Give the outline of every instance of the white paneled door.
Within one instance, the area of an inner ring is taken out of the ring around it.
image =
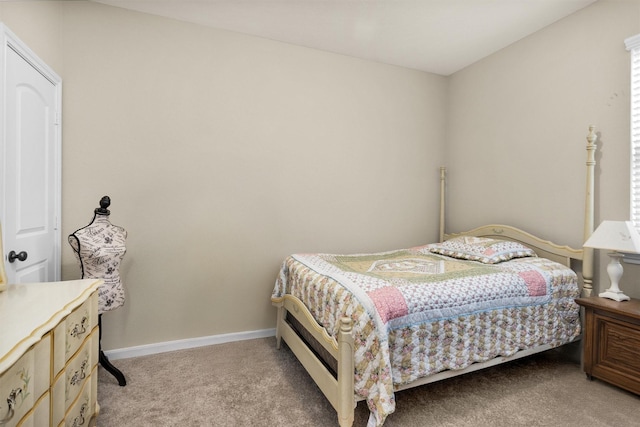
[[[4,245],[4,260],[9,283],[23,283],[60,280],[60,118],[60,105],[61,83],[59,77],[44,64],[6,28],[2,26],[4,36],[3,51],[3,122],[4,128],[1,178],[2,203],[1,216]]]

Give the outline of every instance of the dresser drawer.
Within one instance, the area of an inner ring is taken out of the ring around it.
[[[52,415],[53,425],[57,425],[64,417],[66,412],[84,387],[98,361],[98,348],[99,330],[96,328],[89,336],[77,353],[70,359],[67,365],[62,371],[60,375],[54,379],[54,384],[52,387]]]
[[[10,368],[0,375],[0,420],[7,420],[3,426],[13,427],[17,425],[21,418],[33,408],[35,403],[49,388],[50,372],[51,337],[48,333],[37,343],[23,354]],[[10,409],[9,401],[13,402]]]
[[[58,324],[54,330],[54,355],[53,359],[54,377],[63,369],[70,357],[72,357],[84,342],[98,322],[97,304],[98,296],[96,291],[88,299]]]
[[[52,427],[80,425],[89,426],[92,418],[99,408],[97,404],[97,369],[99,345],[98,310],[98,289],[103,281],[95,278],[69,281],[22,284],[12,285],[0,294],[0,324],[11,327],[0,327],[0,427]],[[86,416],[86,422],[81,425],[82,415]],[[81,401],[88,402],[83,409]],[[12,402],[9,409],[8,398]],[[54,422],[54,409],[57,418]]]
[[[95,402],[95,396],[92,396],[92,376],[90,376],[83,386],[76,400],[72,405],[65,418],[59,425],[59,427],[73,427],[88,426],[95,410],[95,405],[92,405],[92,402]]]
[[[45,393],[37,403],[36,401],[36,405],[31,413],[30,413],[19,423],[17,427],[37,427],[48,426],[50,421],[49,415],[50,413],[49,409],[50,405],[50,397],[49,393]]]

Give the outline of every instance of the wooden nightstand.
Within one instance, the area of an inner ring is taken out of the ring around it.
[[[584,369],[589,379],[594,377],[640,395],[640,300],[634,299],[628,301],[618,302],[608,299],[598,297],[578,298],[577,303],[585,308],[585,312],[583,336],[583,361]]]

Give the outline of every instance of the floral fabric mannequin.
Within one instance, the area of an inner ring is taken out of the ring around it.
[[[125,303],[125,294],[119,271],[120,264],[126,252],[125,244],[127,233],[123,228],[110,223],[109,218],[110,211],[106,208],[110,205],[110,198],[106,196],[100,200],[100,208],[95,209],[94,217],[90,224],[76,231],[69,236],[68,240],[80,263],[83,278],[96,278],[103,279],[104,283],[99,290],[99,314],[118,308]]]
[[[126,386],[126,380],[121,371],[111,364],[101,347],[102,325],[102,313],[116,309],[125,303],[125,294],[119,271],[120,264],[126,252],[125,244],[127,233],[123,228],[109,223],[109,212],[110,198],[106,195],[100,200],[100,207],[95,209],[93,219],[90,224],[69,235],[68,240],[80,263],[82,278],[90,278],[103,279],[104,283],[100,287],[98,292],[99,353],[99,363],[116,378],[120,386]]]

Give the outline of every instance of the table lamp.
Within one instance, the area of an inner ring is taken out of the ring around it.
[[[619,287],[619,282],[623,274],[623,268],[620,259],[624,257],[624,253],[640,253],[640,235],[631,221],[608,221],[604,220],[584,244],[585,247],[610,250],[609,255],[611,260],[607,267],[607,271],[611,282],[610,286],[606,291],[599,294],[600,297],[608,298],[617,301],[625,301],[631,299],[621,291]]]

